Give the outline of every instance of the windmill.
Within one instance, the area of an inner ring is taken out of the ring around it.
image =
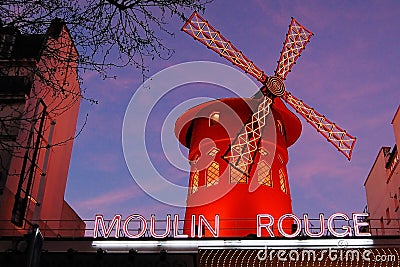
[[[194,12],[183,26],[182,30],[209,48],[261,82],[262,88],[251,98],[259,104],[255,112],[251,111],[240,131],[227,147],[221,156],[230,168],[230,182],[245,183],[255,175],[255,170],[252,170],[257,158],[266,152],[261,149],[260,144],[263,138],[263,132],[266,127],[269,115],[277,110],[286,114],[286,107],[281,100],[288,104],[321,134],[330,143],[350,161],[356,139],[340,127],[312,108],[286,90],[284,81],[312,36],[313,34],[296,20],[292,18],[274,75],[268,76],[251,61],[204,19],[198,13]],[[200,173],[196,170],[192,172],[190,195],[198,190],[199,186],[208,184],[209,176],[203,184],[199,182]],[[187,142],[193,135],[193,123],[183,130],[184,135],[177,133],[178,138],[192,150],[191,145]],[[286,172],[281,169],[276,173],[280,178],[281,191],[288,194],[288,189],[283,178]],[[289,195],[289,204],[276,214],[291,211],[291,200]],[[243,108],[237,100],[232,106],[241,106],[235,108],[239,110]],[[294,121],[289,115],[284,115],[287,126],[289,120]],[[290,141],[286,140],[290,146],[298,137],[292,137]],[[299,130],[293,125],[291,131],[301,132],[301,124]],[[205,108],[204,104],[201,108],[195,109],[198,111]],[[280,162],[286,161],[279,155]],[[263,166],[267,169],[274,168],[271,166]],[[188,201],[194,197],[189,195]],[[218,150],[222,149],[222,145],[219,145]],[[178,118],[177,125],[181,124]],[[195,112],[190,110],[187,114]],[[221,166],[217,166],[220,172]],[[261,168],[258,163],[257,169]],[[210,206],[206,209],[211,210]],[[278,126],[283,128],[282,124]]]

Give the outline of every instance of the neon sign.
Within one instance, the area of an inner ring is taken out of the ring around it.
[[[325,220],[325,215],[321,213],[319,216],[319,232],[312,232],[310,228],[310,220],[307,214],[303,214],[303,221],[296,214],[284,214],[276,221],[272,215],[268,214],[258,214],[256,220],[256,227],[257,237],[276,237],[272,227],[276,227],[280,236],[291,238],[297,237],[302,231],[307,236],[316,238],[321,237],[329,233],[333,236],[341,238],[348,236],[371,236],[370,233],[360,231],[360,228],[369,226],[368,222],[360,221],[360,218],[367,217],[367,213],[353,213],[351,219],[346,213],[334,213]],[[103,215],[98,214],[95,218],[94,232],[92,237],[96,238],[100,237],[109,238],[114,231],[114,238],[125,237],[133,239],[143,237],[147,231],[154,238],[165,238],[169,236],[176,238],[188,238],[189,234],[181,234],[178,232],[179,222],[179,215],[175,213],[173,221],[170,214],[165,217],[165,229],[163,233],[156,233],[156,216],[152,215],[149,223],[144,216],[137,214],[132,214],[122,221],[122,215],[118,214],[114,215],[113,219],[108,223],[108,228],[105,224]],[[219,215],[215,215],[213,226],[204,215],[191,215],[190,237],[202,238],[204,234],[204,230],[206,227],[213,237],[219,237],[220,221]],[[285,232],[283,225],[286,220],[294,221],[298,227],[290,233]],[[335,219],[340,219],[348,223],[337,229],[334,224]],[[132,222],[139,223],[140,226],[134,233],[129,227]]]

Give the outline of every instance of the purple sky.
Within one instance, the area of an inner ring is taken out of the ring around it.
[[[398,22],[400,11],[400,1],[268,1],[258,0],[240,1],[236,0],[228,1],[216,0],[208,6],[203,16],[229,40],[268,75],[272,75],[292,16],[315,34],[285,82],[288,90],[347,131],[358,138],[351,162],[349,162],[309,125],[302,119],[303,131],[299,141],[289,149],[288,171],[294,211],[298,215],[308,213],[315,217],[320,212],[332,213],[337,211],[349,213],[362,211],[366,203],[363,184],[380,147],[394,145],[393,131],[390,123],[400,102],[400,91],[398,86],[400,69]],[[66,199],[83,219],[93,219],[96,213],[101,213],[108,217],[120,212],[124,217],[135,212],[148,217],[153,213],[160,216],[170,213],[184,214],[184,209],[171,207],[150,198],[136,185],[129,172],[124,159],[121,139],[124,114],[130,99],[143,81],[137,69],[126,68],[116,71],[117,79],[103,81],[95,74],[86,73],[84,77],[88,95],[99,100],[99,104],[92,106],[84,102],[81,107],[80,125],[88,112],[88,122],[83,132],[75,141],[67,186]],[[178,92],[161,99],[148,122],[149,137],[154,138],[148,149],[158,169],[172,180],[183,185],[187,182],[189,175],[172,167],[164,157],[161,149],[160,132],[164,118],[174,106],[185,100],[200,96],[218,98],[230,96],[227,91],[214,86],[198,85],[180,87]],[[150,62],[150,75],[178,63],[205,60],[232,65],[181,31],[182,22],[173,19],[167,27],[175,34],[175,38],[165,38],[166,45],[176,50],[174,56],[168,61],[157,60]],[[254,91],[249,91],[247,96],[254,95]]]

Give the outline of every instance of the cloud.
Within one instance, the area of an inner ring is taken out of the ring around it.
[[[137,185],[132,185],[121,189],[111,190],[89,199],[78,201],[71,201],[74,207],[78,208],[80,210],[79,214],[83,218],[90,220],[93,218],[95,214],[102,214],[106,217],[111,217],[115,214],[121,214],[125,217],[131,214],[143,214],[146,218],[155,213],[160,219],[167,214],[179,214],[181,219],[183,219],[184,208],[174,207],[166,205],[156,200],[149,198],[146,193],[141,190]]]
[[[117,204],[126,202],[133,199],[144,195],[145,193],[136,186],[130,186],[122,189],[115,190],[111,190],[106,193],[103,193],[95,197],[85,200],[76,202],[75,205],[82,209],[93,209],[93,207],[97,207],[101,210],[102,208],[107,207],[113,206]]]

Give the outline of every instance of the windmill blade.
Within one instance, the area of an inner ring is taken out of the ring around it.
[[[303,50],[304,50],[306,45],[310,40],[313,34],[312,32],[308,30],[292,17],[291,24],[289,25],[289,29],[285,40],[283,48],[281,52],[277,67],[274,74],[283,80],[285,80],[287,75],[288,74]]]
[[[225,58],[240,68],[254,77],[262,83],[266,81],[267,77],[262,70],[255,66],[253,62],[251,61],[241,52],[226,39],[214,28],[196,12],[194,12],[187,21],[182,28],[182,30],[196,39],[214,51],[221,56]]]
[[[282,98],[300,114],[309,123],[320,133],[344,155],[349,161],[351,159],[352,153],[356,140],[356,138],[347,133],[347,132],[329,120],[299,99],[294,96],[290,93],[286,92]]]
[[[262,131],[266,123],[266,118],[270,112],[270,107],[273,101],[268,97],[264,97],[258,107],[257,111],[252,114],[241,130],[233,141],[231,145],[225,153],[223,157],[229,164],[231,168],[231,183],[237,183],[246,182],[251,170],[262,136]]]

